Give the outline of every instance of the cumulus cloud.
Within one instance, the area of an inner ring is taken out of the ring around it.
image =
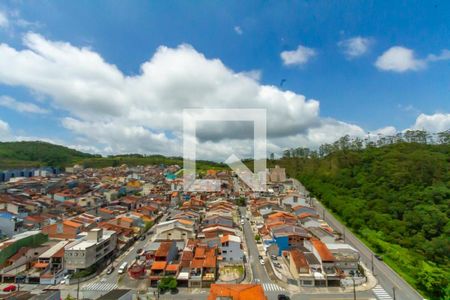
[[[0,96],[0,106],[6,107],[6,108],[14,110],[21,113],[30,113],[43,114],[48,113],[48,110],[41,108],[38,106],[32,103],[28,102],[22,102],[18,101],[11,97],[7,96]]]
[[[418,70],[423,69],[426,65],[424,61],[416,58],[413,50],[403,47],[399,46],[395,46],[390,48],[379,57],[376,62],[375,65],[378,69],[386,71],[401,72],[412,70]]]
[[[299,45],[296,50],[288,51],[283,51],[280,55],[284,65],[288,66],[293,65],[303,65],[307,63],[310,59],[316,55],[316,51],[314,49]]]
[[[358,36],[343,40],[338,43],[338,45],[349,59],[353,58],[358,57],[364,54],[368,51],[370,46],[373,42],[372,39],[359,36]]]
[[[431,132],[440,132],[450,130],[450,114],[441,113],[431,114],[433,115],[428,115],[421,113],[417,118],[413,127],[413,129],[420,130],[425,130]]]
[[[385,71],[391,71],[400,73],[408,71],[415,71],[420,70],[425,68],[429,62],[433,62],[450,59],[450,51],[445,49],[439,55],[429,54],[426,58],[422,59],[416,57],[413,50],[404,47],[398,46],[394,46],[389,49],[380,56],[378,58],[375,63],[375,66],[379,69]]]
[[[6,44],[0,44],[0,83],[29,88],[32,92],[42,95],[44,99],[67,113],[61,122],[63,126],[75,134],[78,140],[77,149],[90,149],[104,153],[160,153],[172,155],[181,155],[182,135],[182,114],[184,108],[262,108],[267,110],[267,124],[270,149],[281,149],[285,146],[313,146],[332,141],[344,134],[363,134],[363,130],[358,126],[320,117],[318,101],[290,91],[283,91],[275,86],[261,84],[258,80],[259,76],[246,72],[237,73],[227,67],[218,59],[207,58],[189,45],[181,45],[175,48],[159,47],[151,58],[141,65],[139,74],[131,76],[124,75],[116,66],[105,61],[100,54],[87,47],[78,47],[66,42],[51,41],[38,34],[28,32],[23,39],[24,49],[18,50]],[[250,157],[253,148],[252,131],[242,126],[231,125],[217,127],[212,124],[198,124],[198,155],[202,158],[218,160],[229,157],[231,149],[241,157]],[[300,59],[288,58],[290,62]]]
[[[0,139],[2,139],[8,136],[9,136],[10,131],[9,124],[4,121],[0,119]]]

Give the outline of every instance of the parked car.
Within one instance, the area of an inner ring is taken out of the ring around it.
[[[281,294],[278,295],[278,300],[290,300],[290,299],[287,295]]]
[[[277,260],[277,256],[273,255],[271,255],[272,260]]]
[[[109,275],[113,273],[115,268],[113,267],[115,266],[111,266],[107,269],[106,274]]]
[[[127,269],[128,264],[127,262],[123,262],[125,263],[121,263],[123,264],[119,267],[118,274],[123,274]]]
[[[240,224],[242,225],[246,224],[245,223],[244,219],[241,219]]]
[[[11,292],[16,291],[16,286],[12,284],[13,285],[9,285],[3,289],[3,292]]]
[[[145,241],[146,237],[145,235],[142,235],[140,238],[141,241]]]
[[[258,255],[258,257],[260,260],[264,258],[260,255]]]
[[[281,265],[280,264],[276,262],[275,264],[274,262],[274,266],[278,268],[281,268]]]
[[[260,263],[261,265],[265,265],[265,261],[262,259],[260,259]]]

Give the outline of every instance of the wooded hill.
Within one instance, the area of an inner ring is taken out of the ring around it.
[[[383,257],[385,261],[411,284],[428,297],[434,299],[450,299],[450,274],[450,147],[448,133],[439,135],[442,139],[430,141],[421,131],[421,138],[401,138],[387,142],[363,142],[345,137],[333,144],[322,146],[326,151],[313,153],[307,148],[289,149],[281,160],[270,160],[269,165],[278,164],[286,168],[289,175],[298,178],[312,193],[369,246]]]

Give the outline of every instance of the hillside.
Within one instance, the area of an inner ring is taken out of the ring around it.
[[[400,142],[380,147],[373,146],[358,150],[340,149],[322,157],[288,158],[270,162],[285,166],[289,174],[297,178],[340,219],[368,245],[383,257],[385,261],[409,282],[425,295],[433,299],[444,299],[450,296],[449,280],[450,276],[450,221],[450,174],[449,170],[450,144],[428,144]]]
[[[112,166],[119,166],[125,164],[129,166],[144,165],[152,165],[159,164],[172,165],[176,165],[183,166],[183,157],[168,157],[161,155],[150,155],[130,154],[128,155],[119,155],[104,157],[98,157],[83,159],[77,162],[85,167],[100,168]],[[221,170],[229,168],[226,165],[209,161],[198,160],[196,163],[197,170],[216,169]]]
[[[59,167],[64,167],[79,164],[85,167],[99,168],[126,164],[130,166],[162,164],[171,165],[176,164],[182,166],[184,160],[180,157],[168,157],[160,155],[149,155],[131,154],[117,155],[105,157],[85,153],[62,146],[38,141],[30,142],[0,142],[0,170],[5,169],[46,166]],[[226,165],[213,162],[200,160],[195,164],[199,172],[208,169],[227,169]]]
[[[88,154],[62,146],[38,141],[24,141],[22,142],[0,142],[0,169],[18,168],[25,167],[54,166],[52,167],[64,167],[86,158],[92,158],[96,156]]]

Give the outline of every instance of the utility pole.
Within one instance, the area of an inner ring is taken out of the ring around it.
[[[344,225],[343,228],[343,239],[345,243],[345,236],[346,230]]]
[[[392,289],[393,291],[393,300],[396,300],[395,287],[394,285]]]
[[[356,300],[356,296],[355,281],[354,276],[352,276],[353,286],[353,295],[354,295],[353,299]]]
[[[374,272],[374,255],[375,254],[371,253],[371,264],[372,274],[375,275]]]
[[[80,284],[80,277],[78,277],[77,286],[77,300],[79,300],[79,296]]]

